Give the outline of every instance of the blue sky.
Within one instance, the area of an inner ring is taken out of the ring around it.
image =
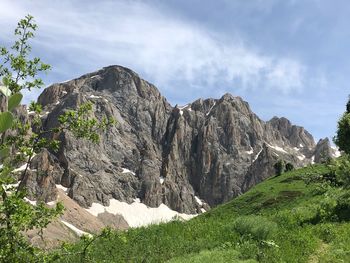
[[[198,0],[136,1],[126,0],[112,1],[54,0],[18,1],[0,0],[0,44],[9,46],[13,38],[13,30],[18,20],[28,13],[32,14],[40,26],[33,44],[33,53],[52,65],[52,70],[44,79],[47,84],[64,81],[112,64],[122,65],[132,69],[145,79],[155,84],[172,105],[185,104],[199,98],[218,98],[227,92],[240,96],[249,103],[253,111],[265,121],[275,116],[285,116],[295,124],[303,126],[314,135],[315,139],[334,136],[337,121],[343,111],[350,89],[350,61],[348,57],[350,50],[350,2],[345,0],[222,0],[210,1]],[[26,100],[35,99],[39,91],[26,94]]]

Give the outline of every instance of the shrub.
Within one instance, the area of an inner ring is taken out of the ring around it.
[[[273,237],[277,230],[277,224],[274,222],[272,222],[265,218],[261,216],[244,216],[242,217],[238,217],[235,222],[234,225],[234,230],[240,234],[242,236],[250,237],[251,238],[260,241],[267,240],[272,237]]]
[[[329,175],[329,176],[334,178],[336,184],[346,187],[350,187],[350,155],[346,155],[342,157],[332,162],[332,163],[329,167],[331,171]]]
[[[338,123],[338,127],[335,138],[334,139],[335,144],[339,147],[339,150],[341,150],[348,154],[350,154],[350,104],[350,97],[349,100],[346,106],[346,111],[340,119],[339,119]]]
[[[290,171],[294,170],[294,165],[290,163],[287,163],[285,167],[285,169],[287,172]]]
[[[340,221],[349,221],[350,219],[350,192],[345,192],[345,193],[339,196],[336,201],[337,203],[335,209],[334,207],[334,212],[337,216]]]
[[[274,165],[275,172],[276,176],[279,176],[284,172],[285,168],[285,162],[282,160],[278,160]]]

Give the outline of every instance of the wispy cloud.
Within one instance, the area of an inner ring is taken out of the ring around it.
[[[202,87],[215,89],[218,81],[227,85],[236,85],[243,89],[267,88],[286,93],[301,91],[304,87],[306,67],[298,60],[288,57],[276,57],[260,52],[258,48],[247,44],[236,36],[231,39],[212,32],[189,21],[176,19],[168,13],[142,1],[101,1],[97,2],[75,1],[15,1],[3,0],[0,4],[0,33],[6,37],[7,25],[27,13],[33,14],[40,26],[39,36],[35,44],[36,48],[49,55],[55,61],[63,60],[65,64],[57,64],[56,68],[65,76],[65,71],[70,71],[75,67],[79,67],[79,73],[92,68],[109,64],[121,64],[142,72],[154,82],[165,89],[177,88],[173,83],[183,83],[189,87]]]

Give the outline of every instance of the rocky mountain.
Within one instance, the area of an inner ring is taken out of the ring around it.
[[[31,175],[25,183],[31,200],[55,201],[58,197],[57,185],[66,192],[68,198],[94,215],[105,219],[105,225],[115,222],[116,218],[123,221],[122,225],[136,226],[152,222],[156,207],[161,220],[166,220],[175,215],[182,217],[198,214],[241,194],[259,182],[274,174],[273,166],[280,158],[298,167],[315,162],[321,162],[323,158],[334,154],[327,139],[321,141],[316,145],[312,136],[304,128],[292,124],[285,118],[275,117],[266,122],[260,119],[241,98],[226,94],[219,99],[199,99],[186,105],[172,107],[160,93],[155,86],[140,78],[135,72],[120,66],[110,66],[63,83],[55,84],[45,89],[38,99],[46,113],[42,116],[45,130],[56,126],[58,116],[68,109],[73,109],[85,102],[92,101],[94,105],[94,114],[100,120],[103,116],[112,117],[117,120],[117,125],[102,134],[99,144],[93,144],[85,140],[74,138],[71,133],[65,132],[55,136],[62,142],[58,153],[43,152],[35,157],[30,170]],[[142,215],[132,212],[137,207],[143,211]]]

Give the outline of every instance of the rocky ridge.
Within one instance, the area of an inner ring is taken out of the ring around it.
[[[113,199],[133,206],[137,201],[149,207],[158,207],[165,205],[172,210],[186,214],[199,214],[240,194],[275,173],[273,166],[280,158],[298,167],[317,162],[335,154],[327,138],[316,144],[311,134],[302,127],[293,125],[285,118],[274,117],[269,121],[265,122],[252,112],[247,102],[230,94],[225,94],[219,99],[199,99],[184,106],[172,107],[154,86],[141,78],[132,70],[119,66],[110,66],[64,83],[55,84],[45,89],[38,99],[46,113],[42,116],[45,130],[56,126],[58,116],[68,109],[75,108],[86,101],[94,102],[94,114],[99,120],[104,116],[116,118],[118,124],[100,136],[102,140],[96,145],[81,139],[76,139],[68,132],[54,135],[62,142],[58,153],[43,152],[35,157],[26,184],[30,198],[40,199],[48,202],[57,200],[57,184],[67,188],[67,196],[83,208],[88,209],[97,204],[108,208]],[[40,177],[36,175],[39,170],[46,177]]]

